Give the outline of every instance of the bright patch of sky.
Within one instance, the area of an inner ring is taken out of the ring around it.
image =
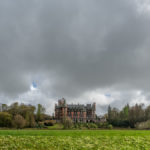
[[[150,13],[150,1],[148,0],[136,0],[137,4],[138,10],[140,13]]]
[[[104,95],[107,97],[111,97],[111,94],[107,93]]]
[[[37,85],[35,81],[33,81],[30,87],[30,90],[33,91],[37,90]]]

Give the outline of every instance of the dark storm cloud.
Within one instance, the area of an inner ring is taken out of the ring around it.
[[[106,88],[110,87],[121,92],[126,89],[139,89],[146,92],[150,89],[149,80],[150,72],[148,68],[150,64],[149,58],[150,56],[149,47],[150,33],[149,29],[150,23],[150,12],[139,11],[139,6],[142,5],[142,1],[118,0],[111,1],[109,0],[84,0],[82,1],[78,0],[74,1],[70,0],[59,1],[53,0],[47,0],[43,1],[39,0],[28,0],[24,1],[16,0],[12,1],[11,0],[0,1],[0,86],[0,93],[10,96],[11,95],[17,95],[28,91],[33,80],[37,80],[39,83],[38,87],[42,90],[43,93],[50,92],[55,97],[78,97],[87,91],[91,91],[100,88]]]

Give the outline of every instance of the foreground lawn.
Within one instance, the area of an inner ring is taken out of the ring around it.
[[[128,130],[0,130],[0,150],[6,149],[15,150],[32,149],[34,150],[38,149],[39,150],[93,150],[145,150],[149,150],[150,148],[150,131]]]

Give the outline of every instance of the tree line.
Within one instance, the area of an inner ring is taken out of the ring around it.
[[[135,104],[135,105],[130,107],[128,104],[121,109],[123,110],[119,110],[116,108],[112,108],[110,105],[108,108],[107,119],[108,123],[112,124],[113,126],[120,127],[129,127],[133,128],[138,127],[140,126],[140,128],[142,123],[144,129],[145,128],[150,128],[150,125],[147,125],[148,122],[149,124],[150,116],[150,106],[144,107],[144,104]]]
[[[120,127],[129,128],[129,127],[133,128],[146,129],[150,129],[150,106],[144,107],[144,105],[142,104],[135,104],[134,106],[130,106],[127,104],[120,110],[114,107],[108,106],[108,112],[102,117],[106,117],[106,121],[104,122],[100,120],[100,122],[97,118],[97,122],[90,124],[85,123],[85,124],[81,123],[75,124],[73,125],[73,123],[71,119],[67,117],[67,118],[63,119],[62,123],[64,126],[64,128],[69,128],[72,126],[76,128],[80,127],[95,128],[110,128],[110,124],[114,127]],[[53,117],[49,115],[45,114],[45,109],[40,103],[36,106],[32,105],[27,105],[22,103],[20,104],[16,102],[9,105],[5,104],[0,104],[0,127],[17,128],[30,128],[34,127],[38,128],[42,128],[45,126],[51,126],[55,124],[56,123]]]
[[[17,102],[13,103],[11,105],[3,104],[0,105],[0,127],[16,127],[14,128],[33,127],[40,126],[40,123],[43,121],[51,119],[51,117],[50,116],[45,114],[45,108],[40,104],[39,104],[36,106],[23,104],[23,103],[20,104]]]

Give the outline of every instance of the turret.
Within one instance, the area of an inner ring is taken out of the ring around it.
[[[62,99],[58,100],[58,105],[61,106],[66,106],[66,101],[63,97]]]

